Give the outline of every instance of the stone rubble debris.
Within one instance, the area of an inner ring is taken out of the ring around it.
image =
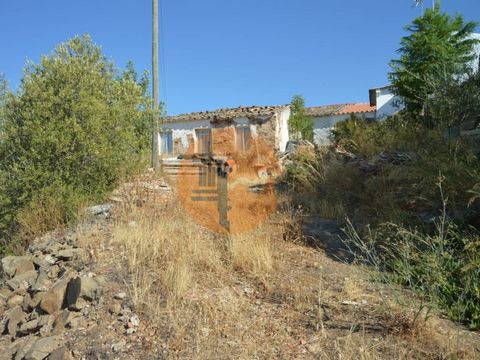
[[[25,256],[8,256],[1,259],[0,298],[0,341],[4,344],[8,344],[7,349],[0,354],[0,359],[31,360],[54,360],[79,358],[76,349],[68,348],[65,334],[69,331],[85,329],[91,324],[95,324],[95,320],[89,318],[92,309],[103,301],[102,296],[107,285],[106,279],[87,270],[87,265],[91,263],[91,254],[82,248],[77,247],[71,234],[59,236],[46,236],[36,239],[29,248]],[[132,313],[130,309],[123,309],[119,302],[126,302],[127,292],[118,292],[113,298],[114,304],[109,307],[112,315],[123,321],[123,327],[129,334],[137,331],[141,321],[137,315]],[[123,352],[127,347],[127,339],[121,339],[111,346],[113,352]],[[111,210],[110,206],[88,210],[97,214]]]

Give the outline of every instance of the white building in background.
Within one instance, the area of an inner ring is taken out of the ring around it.
[[[401,98],[394,94],[393,91],[392,86],[388,85],[386,86],[378,87],[369,90],[369,94],[370,106],[376,108],[376,119],[381,120],[393,115],[400,111],[404,109],[404,106]]]
[[[305,109],[305,114],[313,118],[314,136],[314,142],[320,146],[325,146],[330,144],[330,135],[336,124],[340,122],[348,119],[353,115],[359,118],[367,120],[375,120],[376,116],[376,108],[366,103],[352,103],[348,104],[343,104],[309,107]]]
[[[376,118],[380,120],[392,115],[404,109],[402,99],[394,94],[391,85],[384,86],[373,88],[369,90],[369,94],[370,106],[376,106]],[[475,71],[479,71],[480,59],[480,43],[475,46],[474,50],[475,58],[470,65],[471,69]],[[470,38],[480,40],[480,33],[473,33]]]
[[[478,43],[475,47],[474,51],[476,55],[475,59],[472,61],[472,65],[471,66],[474,71],[478,71],[479,70],[480,60],[480,43]],[[480,33],[474,33],[473,35],[472,33],[472,38],[480,41]]]

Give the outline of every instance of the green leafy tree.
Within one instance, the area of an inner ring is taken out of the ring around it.
[[[0,127],[3,122],[3,113],[6,99],[8,91],[8,83],[3,74],[0,74]]]
[[[306,140],[313,141],[314,134],[313,129],[313,119],[305,114],[305,103],[304,98],[300,95],[294,95],[291,102],[292,111],[289,120],[289,130],[292,137],[297,140],[302,139]]]
[[[51,55],[43,57],[38,65],[31,64],[26,68],[18,93],[7,98],[3,130],[0,134],[0,237],[6,243],[16,234],[21,224],[26,225],[30,222],[29,215],[42,208],[47,223],[49,215],[46,206],[54,207],[51,211],[62,221],[72,220],[79,205],[91,201],[98,201],[117,184],[120,178],[128,174],[135,168],[149,144],[150,101],[147,96],[147,84],[138,80],[131,63],[122,74],[102,53],[100,48],[93,44],[89,36],[81,36],[59,45]]]
[[[414,114],[420,114],[424,109],[426,102],[437,94],[438,90],[445,88],[445,85],[460,81],[469,64],[474,58],[474,46],[478,41],[470,37],[476,26],[476,22],[465,22],[460,13],[452,17],[448,14],[440,12],[440,4],[439,1],[433,9],[427,9],[424,16],[417,18],[404,29],[411,34],[401,39],[401,46],[399,50],[400,58],[389,63],[393,71],[388,75],[396,92],[403,100],[408,111]]]

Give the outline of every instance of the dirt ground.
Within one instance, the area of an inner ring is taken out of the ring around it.
[[[99,309],[98,324],[79,337],[76,345],[88,359],[157,359],[170,358],[193,359],[473,359],[480,358],[480,334],[468,331],[433,312],[426,318],[410,292],[382,289],[370,282],[361,268],[332,260],[321,251],[284,240],[278,217],[272,216],[265,231],[272,236],[275,261],[274,269],[263,278],[237,270],[222,275],[221,279],[211,278],[191,288],[176,306],[164,307],[160,317],[154,317],[148,312],[129,304],[140,316],[141,324],[138,332],[127,337],[127,344],[121,353],[112,353],[111,347],[125,329],[115,332],[117,321],[115,316],[109,314],[106,300]],[[95,255],[96,261],[95,273],[106,276],[112,284],[104,299],[109,299],[116,292],[127,289],[132,276],[124,265],[129,254],[110,240],[113,223],[96,226],[80,233],[80,243]]]
[[[101,298],[91,309],[84,326],[66,331],[62,336],[74,359],[341,359],[480,359],[480,333],[468,331],[441,316],[435,309],[430,310],[410,292],[373,283],[369,280],[368,271],[358,266],[335,261],[323,251],[306,246],[284,230],[292,218],[288,211],[280,211],[270,216],[264,224],[239,238],[230,237],[223,234],[213,234],[191,219],[172,197],[159,196],[149,203],[134,201],[116,207],[111,218],[84,221],[75,231],[76,243],[90,252],[93,260],[86,271],[105,278],[107,283]],[[127,334],[124,318],[138,313],[139,323],[135,333]],[[180,247],[174,251],[161,247],[161,243]],[[233,241],[239,241],[243,248],[231,250]],[[147,219],[138,217],[138,205]],[[120,300],[115,295],[122,292],[128,294]],[[182,291],[173,292],[179,285],[183,284]],[[143,254],[134,250],[142,246]],[[126,244],[139,240],[138,245]],[[182,252],[184,247],[189,247],[189,252]],[[0,348],[9,346],[0,342]]]

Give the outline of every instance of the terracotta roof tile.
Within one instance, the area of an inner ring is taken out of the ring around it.
[[[372,112],[376,111],[376,106],[370,106],[370,104],[366,103],[356,103],[354,104],[348,104],[342,109],[337,113],[338,115],[349,114],[363,113]]]
[[[376,110],[376,106],[371,106],[367,103],[350,103],[348,104],[340,104],[311,107],[306,108],[305,111],[306,115],[316,117],[320,117],[336,115],[343,115],[373,112]]]

